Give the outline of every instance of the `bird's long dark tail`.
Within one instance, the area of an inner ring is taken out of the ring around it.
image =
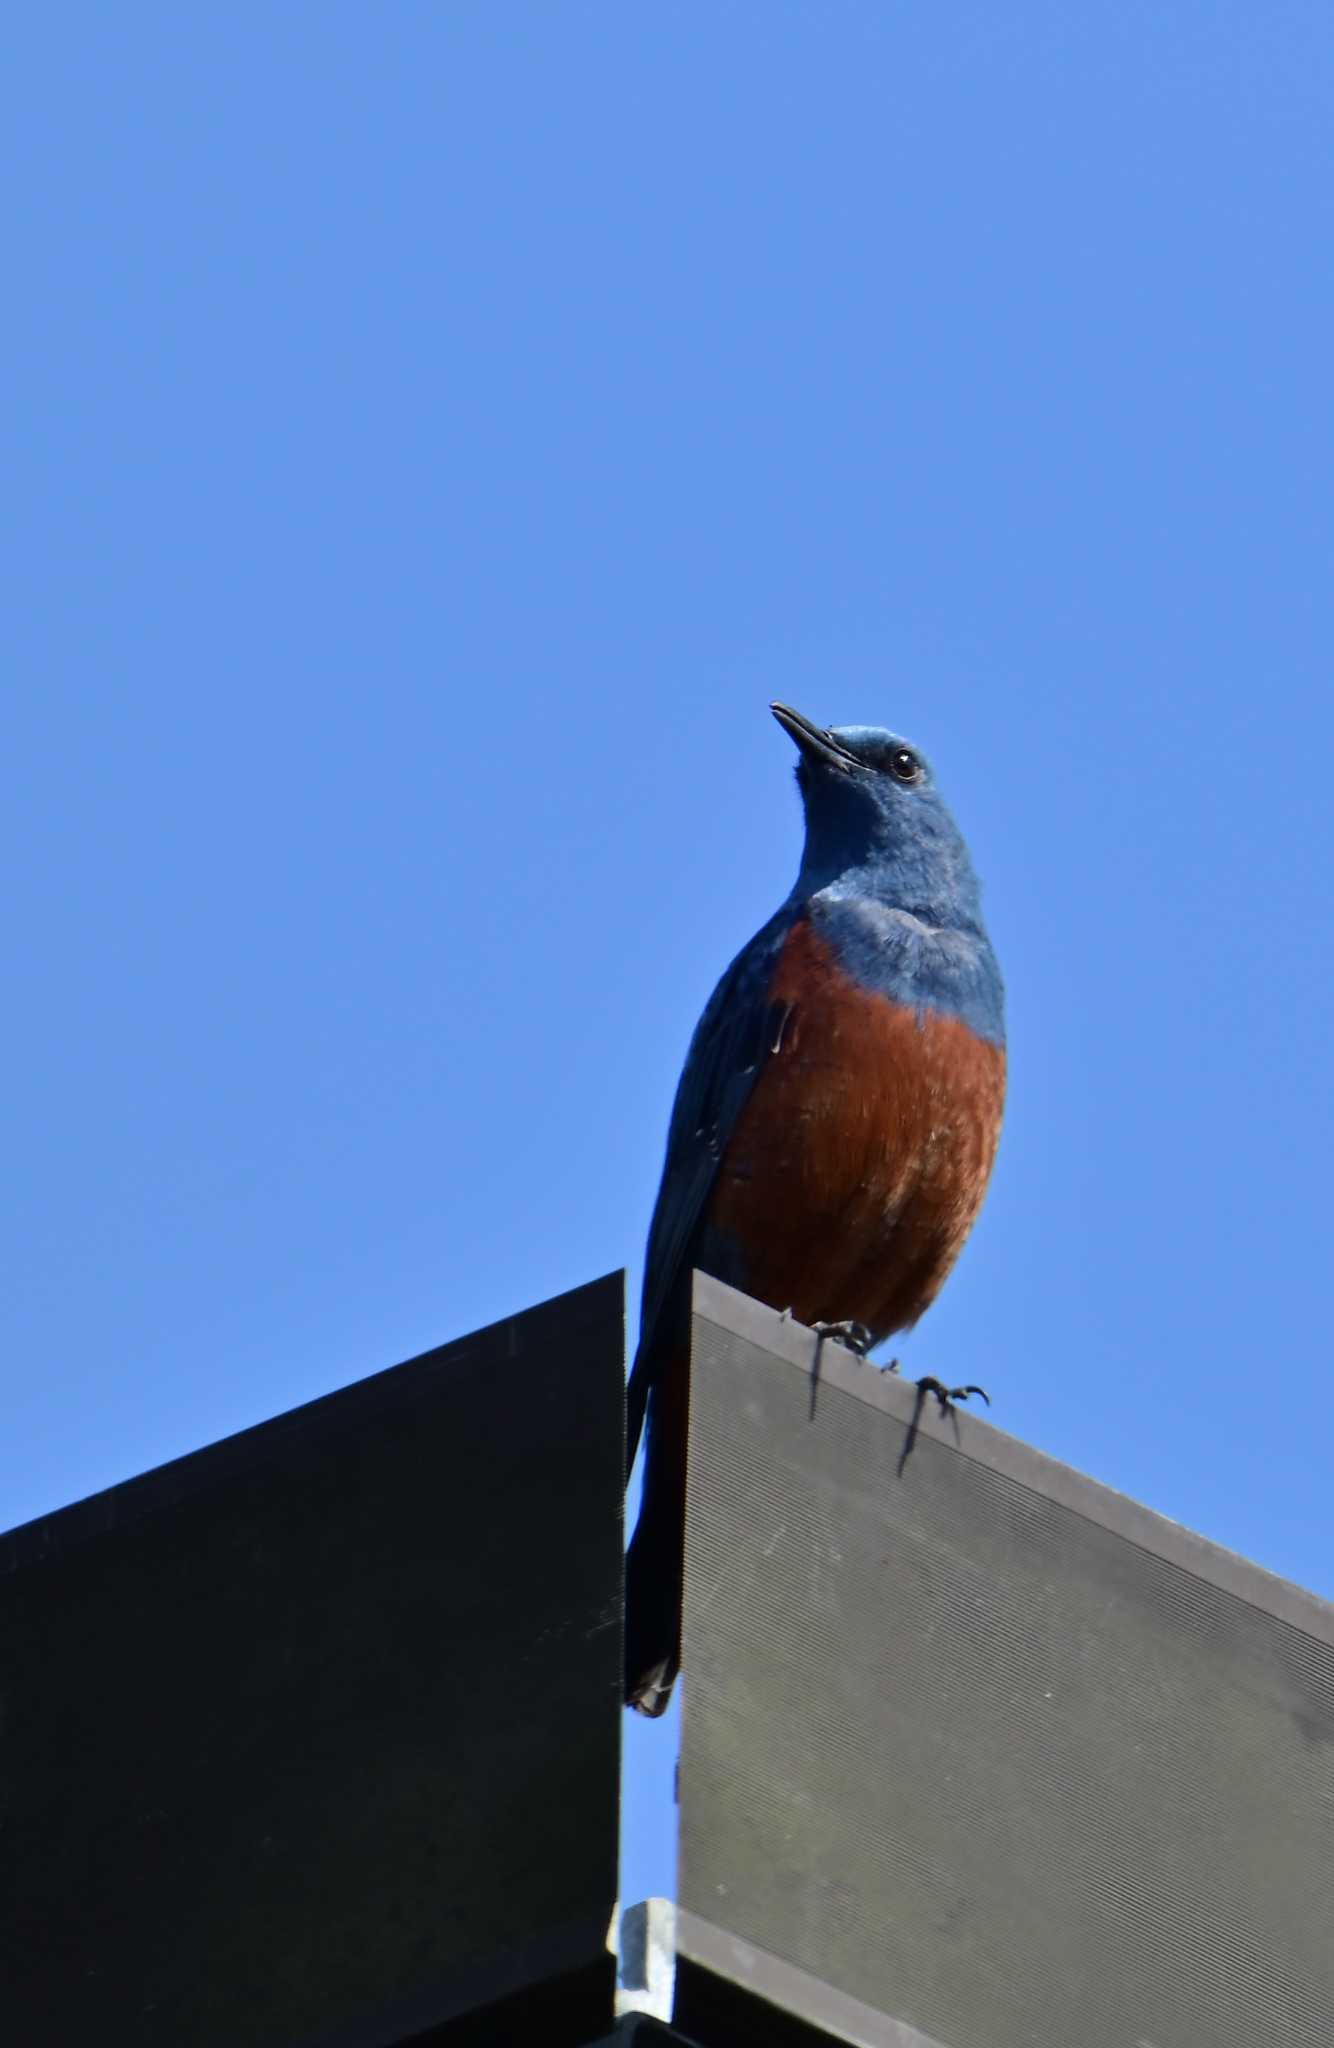
[[[683,1580],[687,1420],[688,1416],[688,1353],[680,1351],[656,1377],[649,1408],[644,1485],[639,1517],[626,1559],[625,1647],[625,1703],[652,1718],[665,1712],[679,1668]]]

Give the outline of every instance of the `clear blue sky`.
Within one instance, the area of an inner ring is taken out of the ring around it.
[[[1011,1107],[990,1203],[956,1276],[905,1352],[912,1367],[987,1382],[999,1424],[1326,1595],[1334,1594],[1334,1394],[1328,1364],[1334,560],[1334,17],[1327,0],[936,4],[252,6],[37,7],[12,25],[4,151],[18,215],[6,261],[8,658],[3,754],[6,1136],[0,1521],[25,1519],[624,1262],[637,1272],[679,1060],[715,975],[789,887],[800,841],[791,747],[764,709],[776,694],[823,721],[889,723],[925,746],[972,842],[1010,989]],[[629,1726],[627,1896],[671,1888],[671,1724]]]

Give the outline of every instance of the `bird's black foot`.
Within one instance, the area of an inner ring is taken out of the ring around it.
[[[810,1420],[815,1419],[820,1372],[821,1354],[825,1340],[832,1339],[861,1359],[875,1342],[874,1333],[863,1324],[853,1320],[830,1321],[820,1320],[810,1325],[818,1340],[812,1362],[810,1382]]]
[[[933,1395],[942,1414],[948,1412],[954,1402],[964,1401],[973,1395],[979,1395],[989,1407],[990,1398],[985,1389],[975,1384],[953,1387],[948,1387],[935,1376],[930,1374],[920,1377],[915,1383],[921,1398]]]
[[[928,1374],[915,1380],[916,1399],[913,1413],[896,1469],[901,1477],[916,1444],[924,1405],[929,1398],[935,1398],[941,1415],[950,1417],[957,1438],[958,1430],[954,1404],[977,1394],[990,1406],[990,1397],[982,1387],[972,1384],[950,1388],[935,1376]],[[895,1370],[897,1360],[888,1369]]]
[[[830,1321],[820,1320],[810,1326],[819,1337],[833,1339],[859,1356],[864,1356],[871,1348],[875,1340],[874,1335],[865,1325],[854,1320]]]

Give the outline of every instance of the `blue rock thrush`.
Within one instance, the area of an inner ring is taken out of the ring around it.
[[[807,834],[800,872],[788,898],[726,971],[697,1026],[677,1092],[647,1252],[640,1340],[627,1394],[630,1462],[647,1412],[648,1437],[642,1507],[627,1559],[626,1702],[650,1716],[664,1711],[679,1667],[689,1372],[690,1273],[695,1266],[808,1324],[848,1330],[862,1349],[916,1322],[940,1290],[980,1209],[998,1144],[1005,1089],[1003,983],[980,913],[979,889],[965,844],[918,749],[890,732],[861,726],[824,730],[780,703],[771,710],[797,746]]]

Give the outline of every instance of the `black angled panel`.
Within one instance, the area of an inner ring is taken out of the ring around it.
[[[623,1350],[623,1279],[616,1274],[0,1538],[1,2010],[5,2040],[209,2048],[379,2048],[452,2025],[439,2039],[514,2039],[526,1995],[541,1984],[544,2039],[584,2039],[611,2024],[612,1978],[604,1941],[616,1891]],[[511,2016],[493,2025],[459,2016],[483,2004]]]

